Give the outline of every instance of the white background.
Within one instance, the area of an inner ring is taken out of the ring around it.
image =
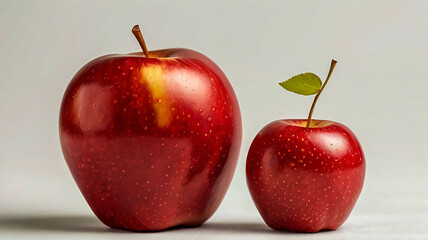
[[[166,237],[171,239],[188,238],[225,238],[263,238],[394,239],[428,238],[428,142],[427,138],[428,42],[428,1],[184,1],[0,1],[0,239],[43,238],[122,238],[154,239]],[[150,50],[177,47],[191,48],[207,55],[222,68],[233,85],[240,103],[244,128],[242,149],[234,179],[222,204],[214,216],[203,227],[147,234],[134,234],[105,227],[94,216],[78,190],[67,168],[60,149],[58,134],[58,112],[63,92],[73,75],[88,61],[105,54],[134,52],[140,49],[130,30],[134,24],[140,24]],[[352,129],[359,139],[366,154],[367,168],[366,182],[360,199],[346,223],[337,231],[306,235],[271,231],[264,224],[250,198],[245,181],[245,158],[252,139],[263,126],[274,120],[284,118],[305,118],[313,98],[289,93],[279,87],[278,82],[298,73],[311,71],[325,78],[331,58],[338,59],[338,64],[329,83],[319,101],[314,114],[316,118],[338,121]]]

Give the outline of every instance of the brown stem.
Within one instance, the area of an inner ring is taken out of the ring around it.
[[[307,129],[308,127],[309,129],[312,118],[312,115],[317,101],[319,97],[326,85],[329,80],[332,73],[336,65],[337,61],[333,59],[332,58],[330,69],[326,79],[320,90],[315,97],[310,110],[306,126]]]
[[[132,32],[137,39],[142,49],[144,54],[146,57],[150,57],[149,52],[148,50],[142,34],[140,30],[139,25],[135,25],[132,29]]]

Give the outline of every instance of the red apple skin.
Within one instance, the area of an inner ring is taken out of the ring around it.
[[[139,53],[124,55],[109,55],[94,60],[82,68],[74,77],[65,92],[60,110],[59,129],[61,145],[65,159],[77,185],[96,216],[105,224],[114,228],[122,228],[137,231],[158,231],[177,226],[198,226],[205,222],[215,211],[223,199],[234,173],[240,149],[242,132],[240,111],[236,97],[230,84],[223,72],[208,58],[197,52],[185,49],[170,49],[150,52],[150,59]]]
[[[278,120],[267,125],[258,133],[251,145],[247,158],[246,169],[247,183],[254,202],[262,217],[268,226],[274,229],[302,232],[317,232],[321,230],[334,230],[341,226],[350,214],[362,190],[365,174],[365,158],[361,147],[355,135],[344,125],[331,121],[312,120],[312,127],[306,128],[306,120]]]

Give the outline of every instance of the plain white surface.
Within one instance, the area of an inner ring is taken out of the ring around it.
[[[180,239],[284,238],[333,239],[428,239],[428,152],[427,127],[428,53],[428,1],[422,1],[183,1],[0,1],[0,239],[76,239],[115,239],[134,238],[155,239],[159,238]],[[130,31],[134,24],[140,24],[150,49],[185,47],[202,52],[215,61],[225,72],[235,89],[242,111],[244,130],[242,149],[235,177],[222,204],[214,216],[203,227],[192,229],[181,229],[158,233],[138,234],[106,228],[94,217],[74,183],[63,159],[59,144],[57,126],[59,107],[63,92],[73,75],[87,62],[101,55],[139,51],[139,47]],[[316,118],[333,120],[343,123],[353,130],[365,150],[367,165],[366,181],[361,197],[347,222],[338,231],[313,234],[297,234],[271,231],[264,224],[250,198],[245,181],[245,157],[253,137],[267,123],[280,118],[305,118],[313,98],[284,92],[276,83],[298,73],[312,71],[325,78],[331,58],[338,59],[338,64],[330,82],[320,99],[314,114]]]

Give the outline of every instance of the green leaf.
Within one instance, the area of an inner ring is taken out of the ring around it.
[[[321,80],[316,74],[312,73],[303,73],[298,75],[294,76],[287,80],[279,83],[282,87],[289,91],[302,95],[310,95],[317,94],[320,90],[322,86],[322,82]]]

